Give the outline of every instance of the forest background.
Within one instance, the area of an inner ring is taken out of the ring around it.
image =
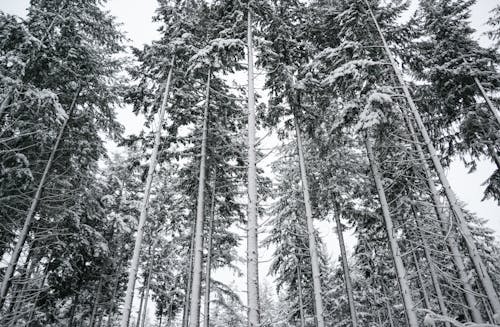
[[[475,171],[470,173],[460,160],[455,160],[450,166],[447,172],[452,186],[459,198],[467,204],[466,208],[475,213],[480,217],[488,220],[485,225],[495,231],[496,236],[500,239],[500,220],[498,206],[495,200],[491,199],[482,201],[485,187],[483,183],[491,174],[494,170],[494,165],[487,161],[480,161]],[[128,45],[139,48],[161,37],[157,30],[159,25],[151,20],[157,7],[157,0],[110,0],[106,5],[112,15],[116,17],[118,22],[122,24],[121,30],[126,33],[128,40]],[[475,37],[482,46],[488,46],[491,42],[484,33],[488,30],[486,24],[491,10],[500,3],[496,0],[480,0],[472,7],[471,26],[476,30]],[[119,121],[125,128],[125,135],[138,134],[144,127],[144,121],[136,116],[129,105],[125,105],[117,111]],[[339,249],[332,223],[324,222],[317,226],[322,239],[324,240],[330,257],[335,258],[339,256]],[[26,9],[29,4],[29,0],[1,0],[0,5],[0,10],[10,14],[18,15],[22,17],[26,17]],[[267,278],[271,284],[270,277],[266,276],[272,251],[268,250],[260,252],[262,282],[266,283]],[[218,272],[215,277],[223,279],[230,285],[228,278],[232,279],[235,285],[241,285],[240,293],[244,288],[244,280],[228,270]],[[277,138],[272,135],[261,146],[265,148],[270,148],[277,144]],[[346,240],[349,252],[355,242],[354,237],[346,232]],[[116,152],[121,150],[110,140],[107,147],[110,152]],[[411,16],[416,8],[416,0],[403,18],[404,19]],[[259,166],[265,167],[272,160],[272,156],[268,161],[261,162]],[[151,307],[148,311],[153,313],[155,307]],[[242,256],[244,243],[241,243]],[[246,84],[243,79],[240,84]]]

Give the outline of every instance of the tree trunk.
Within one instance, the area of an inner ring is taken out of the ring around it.
[[[37,189],[32,199],[31,206],[27,213],[23,227],[20,233],[19,238],[12,253],[0,287],[0,309],[2,309],[4,303],[10,286],[10,281],[13,275],[26,240],[31,227],[32,221],[35,215],[38,205],[40,201],[44,185],[46,181],[53,163],[55,156],[63,137],[63,135],[76,107],[76,102],[81,90],[81,87],[79,87],[73,98],[72,102],[69,109],[67,117],[62,125],[45,167],[41,178],[38,184]]]
[[[89,325],[90,327],[94,327],[95,319],[96,317],[99,304],[102,286],[103,279],[102,276],[99,280],[97,291],[93,307],[90,321]]]
[[[495,118],[498,124],[500,125],[500,114],[493,104],[491,100],[487,94],[484,88],[481,83],[477,77],[474,77],[474,80],[480,91],[490,110],[490,111]]]
[[[425,309],[429,309],[432,310],[432,309],[427,291],[425,285],[423,277],[420,268],[419,259],[416,253],[416,249],[412,251],[412,255],[417,274],[420,290],[421,295],[424,301]]]
[[[488,145],[488,149],[490,153],[490,154],[494,161],[498,169],[500,170],[500,158],[497,153],[496,149],[491,145]]]
[[[189,251],[189,261],[188,270],[186,273],[187,279],[185,295],[184,304],[184,310],[183,314],[182,327],[187,327],[189,319],[189,308],[191,291],[192,279],[191,277],[192,273],[193,260],[194,238],[195,234],[194,233],[194,221],[191,226],[191,239]]]
[[[394,323],[393,318],[392,310],[390,304],[386,298],[385,302],[389,323],[391,327],[395,327]]]
[[[488,271],[476,247],[473,236],[467,224],[462,210],[446,176],[436,150],[432,142],[404,79],[403,75],[394,59],[384,36],[367,0],[365,0],[370,12],[372,18],[381,38],[385,50],[400,84],[424,141],[427,147],[433,163],[446,195],[451,208],[458,224],[458,227],[463,237],[471,259],[480,281],[485,291],[491,306],[495,314],[500,317],[500,300],[494,286]]]
[[[408,322],[410,327],[418,327],[418,323],[414,305],[407,279],[407,274],[400,253],[400,249],[394,236],[394,228],[387,201],[381,178],[367,133],[365,135],[365,143],[367,152],[369,159],[372,172],[378,193],[380,202],[382,209],[388,239],[396,270],[399,285]]]
[[[143,307],[145,295],[145,290],[146,288],[144,284],[142,288],[140,302],[138,310],[137,315],[136,327],[140,327],[141,317],[141,315]]]
[[[481,298],[481,301],[486,312],[488,319],[490,323],[495,324],[495,319],[492,312],[488,302],[484,299],[486,298]]]
[[[444,302],[444,298],[438,276],[434,267],[432,257],[429,249],[429,245],[423,234],[420,223],[416,214],[416,210],[412,205],[412,209],[416,225],[417,231],[418,229],[418,234],[420,238],[424,252],[425,257],[428,264],[429,271],[431,275],[431,278],[438,302],[441,314],[444,316],[448,316],[448,311]],[[450,323],[445,322],[445,327],[450,327]]]
[[[301,276],[300,259],[297,264],[297,277],[298,293],[299,307],[300,321],[301,327],[305,327],[305,320],[304,309],[303,298],[302,293],[303,295],[302,289]]]
[[[0,122],[1,122],[3,115],[6,109],[9,105],[10,103],[10,99],[14,91],[14,87],[11,86],[7,92],[6,96],[5,97],[2,101],[0,105]]]
[[[256,135],[255,106],[254,75],[252,23],[252,13],[249,7],[248,12],[247,38],[248,46],[248,203],[247,226],[247,295],[248,317],[248,327],[260,327],[259,291],[258,260],[258,238],[257,205],[256,166],[255,141]]]
[[[169,305],[169,308],[167,312],[167,320],[166,327],[171,327],[172,315],[172,309],[173,301],[172,299]],[[160,325],[159,327],[161,327]]]
[[[349,307],[351,316],[352,326],[357,327],[357,319],[352,288],[352,284],[350,274],[350,270],[348,265],[347,256],[343,235],[343,231],[340,218],[340,209],[338,205],[334,213],[336,223],[338,239],[341,253],[341,257],[343,269],[346,292],[348,299]]]
[[[474,295],[475,294],[469,281],[468,274],[455,238],[454,234],[447,235],[449,223],[440,208],[442,206],[440,203],[438,191],[434,183],[431,172],[418,138],[415,132],[412,122],[403,109],[402,114],[418,154],[418,158],[425,175],[434,207],[436,215],[441,224],[441,229],[451,253],[454,264],[457,270],[457,274],[460,280],[464,290],[464,297],[471,314],[473,322],[478,323],[484,323],[480,312],[477,307],[477,301]]]
[[[306,215],[310,255],[313,281],[313,292],[317,325],[319,327],[324,327],[325,325],[323,313],[323,305],[321,291],[320,269],[315,237],[315,229],[314,229],[311,203],[310,198],[308,181],[302,142],[299,124],[296,116],[294,116],[294,120],[299,158],[299,162],[301,174],[302,188],[304,200]]]
[[[158,117],[158,125],[155,137],[154,144],[150,160],[149,167],[141,209],[139,221],[131,265],[129,272],[128,281],[125,299],[122,311],[121,327],[128,327],[136,279],[139,266],[139,261],[145,224],[146,220],[152,181],[157,162],[157,158],[163,124],[169,93],[175,59],[174,55],[170,66],[160,111]]]
[[[20,270],[20,276],[19,280],[17,284],[13,289],[13,295],[10,301],[7,311],[3,316],[10,316],[14,311],[14,317],[22,299],[26,286],[29,282],[29,277],[28,277],[31,273],[34,265],[31,259],[32,253],[32,249],[28,246],[29,247],[27,256]]]
[[[154,252],[157,246],[158,242],[160,238],[157,236],[154,241],[150,249],[150,255],[151,257],[149,263],[148,273],[145,292],[144,297],[144,306],[142,310],[142,318],[140,326],[144,327],[146,318],[148,301],[149,301],[149,293],[151,281],[154,262]],[[138,325],[139,327],[139,323],[138,321]]]
[[[207,248],[206,271],[205,282],[204,305],[204,327],[209,327],[210,319],[210,301],[211,279],[211,269],[212,253],[213,239],[213,235],[215,212],[215,205],[216,183],[216,174],[214,169],[212,181],[212,185],[211,204],[209,226]]]
[[[197,207],[197,215],[195,229],[194,254],[192,291],[191,296],[189,327],[198,327],[200,318],[201,276],[202,278],[203,254],[203,242],[204,220],[205,213],[204,198],[206,171],[206,150],[207,144],[208,118],[210,102],[210,93],[211,69],[209,68],[206,87],[206,102],[204,111],[201,152]]]

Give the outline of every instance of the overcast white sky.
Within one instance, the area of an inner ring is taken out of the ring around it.
[[[499,208],[494,201],[481,201],[484,188],[482,184],[494,170],[494,166],[488,162],[482,162],[475,173],[469,175],[460,162],[455,162],[451,167],[449,173],[450,182],[461,200],[467,203],[470,210],[489,220],[488,226],[493,228],[500,237],[500,225]],[[156,5],[156,0],[110,0],[108,6],[109,10],[123,25],[123,29],[131,40],[132,45],[139,47],[158,37],[157,26],[151,21]],[[500,0],[478,0],[473,8],[471,22],[473,27],[478,31],[476,35],[482,45],[487,45],[489,41],[483,34],[487,29],[486,22],[489,16],[489,11],[495,6],[500,4]],[[29,0],[0,0],[0,10],[13,14],[25,16],[25,9],[28,5]],[[321,235],[327,242],[333,258],[337,257],[339,252],[336,243],[336,237],[332,230],[332,226],[327,224],[321,224]],[[138,132],[142,126],[137,123],[137,118],[125,107],[119,114],[120,121],[125,125],[129,132],[134,133]],[[267,273],[266,268],[261,267],[261,277]],[[348,236],[348,243],[353,243],[353,238]],[[416,2],[414,1],[413,9]]]

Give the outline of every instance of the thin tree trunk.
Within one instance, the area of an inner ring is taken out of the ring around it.
[[[383,280],[379,278],[378,282],[380,285],[381,286],[384,297],[384,302],[387,313],[387,315],[390,325],[390,327],[395,327],[393,318],[393,314],[387,288]]]
[[[210,323],[210,302],[211,280],[211,267],[212,257],[213,235],[215,212],[215,205],[216,183],[216,174],[214,169],[212,181],[212,185],[211,204],[209,226],[207,247],[206,270],[205,281],[204,304],[204,327],[209,327]]]
[[[139,221],[132,260],[131,266],[129,272],[128,281],[125,299],[122,311],[121,327],[128,327],[136,279],[139,266],[139,261],[144,231],[144,227],[146,220],[152,182],[157,161],[157,156],[161,138],[161,132],[163,128],[163,124],[169,93],[175,59],[174,55],[170,66],[164,93],[162,103],[158,117],[158,125],[156,133],[152,152],[150,160],[149,167],[141,209]]]
[[[404,110],[402,110],[402,114],[418,154],[418,158],[424,171],[436,215],[441,224],[442,233],[445,237],[448,246],[452,255],[454,264],[457,270],[457,274],[460,280],[464,290],[464,297],[471,314],[473,322],[478,323],[484,323],[480,312],[477,306],[477,302],[471,285],[469,281],[468,274],[455,238],[454,234],[447,235],[447,233],[449,222],[440,209],[441,205],[439,199],[439,194],[435,184],[429,167],[412,122],[409,118]]]
[[[411,297],[411,292],[408,284],[406,271],[401,256],[400,249],[394,236],[394,228],[381,178],[367,133],[365,136],[365,144],[371,167],[372,172],[378,193],[381,206],[384,218],[386,229],[391,251],[395,266],[399,285],[408,322],[410,327],[418,327],[418,322],[413,301]]]
[[[474,77],[474,80],[479,89],[489,108],[491,112],[495,118],[498,124],[500,125],[500,114],[493,104],[490,98],[486,92],[484,88],[481,83],[477,77]]]
[[[167,320],[166,327],[170,327],[171,326],[172,316],[172,309],[173,301],[172,299],[169,305],[169,308],[167,312]],[[161,327],[160,325],[159,327]]]
[[[95,319],[96,317],[99,304],[102,286],[103,279],[102,276],[99,280],[97,291],[94,303],[90,321],[89,325],[90,327],[94,327]]]
[[[426,309],[432,309],[431,306],[429,298],[425,285],[423,277],[420,268],[419,259],[416,253],[416,248],[412,253],[413,259],[417,274],[420,290],[424,303]]]
[[[148,301],[149,299],[149,293],[151,280],[152,276],[153,261],[151,258],[146,286],[144,298],[144,306],[142,310],[142,319],[140,325],[142,327],[144,327],[146,318]]]
[[[338,239],[341,253],[341,257],[344,275],[344,279],[351,317],[352,325],[353,327],[357,327],[357,316],[355,308],[353,293],[352,288],[352,284],[350,274],[350,270],[348,265],[347,256],[343,234],[343,231],[340,218],[340,209],[338,205],[334,213],[336,223]]]
[[[247,226],[247,295],[248,317],[248,327],[260,327],[259,291],[258,260],[258,233],[257,210],[256,162],[255,145],[256,132],[255,121],[255,106],[254,75],[252,23],[252,13],[249,7],[248,12],[247,38],[248,46],[248,203]]]
[[[488,302],[484,299],[486,298],[481,298],[481,301],[484,307],[487,314],[487,315],[489,322],[494,323],[495,323],[495,319],[492,312]]]
[[[500,170],[500,158],[497,153],[496,149],[491,145],[488,145],[488,147],[490,154],[492,157],[498,169]]]
[[[63,137],[63,135],[76,107],[76,102],[81,90],[81,87],[79,87],[73,98],[72,102],[69,109],[67,117],[62,125],[43,172],[36,191],[32,199],[31,205],[26,216],[24,224],[10,259],[0,287],[0,310],[3,306],[10,286],[10,281],[13,275],[21,253],[31,227],[32,221],[35,215],[38,205],[40,201],[44,185],[51,169],[55,156]]]
[[[321,286],[319,262],[316,245],[315,235],[315,231],[313,223],[312,209],[309,192],[309,187],[307,178],[307,174],[304,155],[301,135],[298,120],[296,116],[294,116],[294,121],[296,133],[297,146],[298,150],[302,184],[302,188],[304,200],[306,215],[310,255],[313,281],[313,292],[317,325],[319,327],[324,327],[325,325],[323,313],[323,305],[321,291]]]
[[[404,79],[403,75],[394,59],[389,47],[367,0],[365,0],[370,12],[372,18],[381,38],[385,50],[404,93],[421,134],[427,147],[437,173],[442,185],[451,208],[458,224],[458,227],[463,237],[471,259],[480,281],[485,291],[491,306],[495,314],[500,317],[500,300],[494,286],[488,271],[478,251],[472,234],[467,224],[462,210],[446,176],[436,150],[432,142]]]
[[[390,304],[386,298],[385,302],[387,313],[388,319],[391,327],[395,327],[394,323],[393,318],[392,310]]]
[[[429,245],[423,234],[421,227],[420,222],[416,214],[414,206],[412,206],[412,209],[418,232],[422,245],[424,252],[425,257],[428,264],[429,271],[431,276],[432,283],[435,291],[439,306],[441,314],[444,316],[448,316],[448,311],[444,302],[444,298],[440,283],[435,269],[433,263],[432,257],[429,249]],[[450,323],[445,322],[445,327],[450,327]]]
[[[141,317],[141,315],[143,307],[145,295],[145,292],[146,288],[144,284],[143,287],[141,291],[141,295],[140,302],[138,310],[137,315],[136,327],[140,327]]]
[[[301,277],[301,275],[300,260],[297,265],[297,278],[299,305],[299,310],[301,327],[305,327],[305,319],[304,310],[302,286]]]
[[[27,256],[25,261],[20,271],[20,276],[19,281],[15,287],[13,287],[13,295],[10,301],[9,306],[4,316],[9,316],[12,312],[16,313],[22,299],[24,291],[29,280],[28,276],[31,274],[31,270],[33,266],[33,262],[31,262],[31,258],[32,252],[31,248],[29,247]],[[22,285],[19,284],[22,283]]]
[[[145,292],[144,299],[144,306],[142,310],[142,318],[140,326],[144,327],[146,318],[147,308],[148,303],[149,299],[149,293],[151,281],[154,262],[154,252],[157,246],[158,242],[160,238],[156,237],[150,249],[150,255],[151,257],[149,263],[148,273]],[[139,327],[139,323],[138,321],[138,325]]]
[[[194,238],[195,234],[194,233],[194,221],[191,227],[191,239],[189,251],[189,260],[188,271],[186,272],[187,280],[185,295],[184,304],[184,310],[183,314],[182,327],[187,327],[189,319],[189,308],[191,291],[192,279],[191,277],[192,273],[193,260]]]
[[[14,87],[11,86],[7,92],[6,96],[5,97],[2,101],[0,105],[0,122],[6,109],[9,105],[10,101],[10,99],[14,91]]]
[[[206,155],[208,124],[208,118],[210,103],[210,93],[211,69],[209,68],[206,87],[206,102],[204,112],[202,136],[201,152],[199,178],[197,208],[197,215],[195,229],[194,254],[192,292],[191,297],[189,325],[191,327],[198,327],[200,318],[200,308],[201,286],[203,259],[203,242],[204,220],[205,212],[204,199],[206,172]]]

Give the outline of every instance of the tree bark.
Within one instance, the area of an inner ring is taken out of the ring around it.
[[[410,327],[418,327],[418,322],[413,301],[411,297],[411,292],[408,284],[406,271],[401,256],[400,249],[394,236],[394,228],[387,201],[381,178],[367,133],[365,135],[365,144],[370,163],[371,168],[374,179],[379,197],[379,199],[382,209],[388,239],[390,247],[396,270],[399,285],[408,322]]]
[[[459,230],[463,237],[471,260],[481,283],[484,289],[495,315],[500,316],[500,300],[494,286],[488,271],[476,247],[473,236],[466,222],[463,212],[453,191],[446,176],[442,165],[418,110],[415,104],[401,72],[391,52],[384,36],[367,0],[365,2],[383,43],[384,48],[389,59],[406,98],[419,130],[427,147],[436,171],[440,180],[453,213],[457,221]]]
[[[352,325],[353,327],[357,327],[357,316],[355,308],[351,279],[350,274],[350,270],[348,265],[347,256],[343,235],[343,231],[341,222],[340,217],[340,209],[338,205],[334,213],[336,223],[338,239],[341,253],[341,257],[344,275],[344,279],[351,317]]]
[[[306,214],[309,246],[309,251],[311,259],[311,263],[313,282],[313,292],[317,326],[320,327],[324,327],[325,323],[323,313],[323,305],[321,291],[320,268],[316,245],[315,234],[309,190],[306,167],[300,129],[297,117],[294,114],[294,120],[299,158],[299,162],[301,174],[302,188]]]
[[[259,291],[258,258],[258,233],[257,210],[256,162],[255,145],[256,132],[255,121],[255,102],[254,79],[253,43],[252,28],[252,13],[250,7],[248,10],[247,40],[248,44],[248,203],[247,226],[247,295],[248,317],[248,327],[260,327]]]
[[[209,226],[207,248],[206,269],[205,282],[204,305],[204,327],[209,327],[210,323],[210,302],[211,280],[211,267],[212,257],[213,235],[215,212],[215,206],[216,184],[216,174],[214,169],[212,181],[212,185],[211,204]]]
[[[132,302],[139,265],[139,261],[144,231],[144,227],[146,220],[152,182],[157,161],[157,156],[161,138],[161,134],[169,93],[175,59],[174,55],[170,66],[160,111],[158,117],[158,125],[155,137],[153,149],[150,160],[149,167],[141,209],[139,221],[132,260],[131,266],[129,272],[127,288],[125,299],[122,311],[121,327],[128,327],[132,305]]]
[[[21,253],[29,232],[31,228],[32,222],[39,204],[43,190],[44,185],[47,179],[60,144],[69,121],[71,119],[76,106],[76,102],[81,90],[81,86],[80,85],[74,96],[68,112],[68,115],[63,124],[60,130],[45,167],[41,178],[38,184],[37,189],[32,199],[31,206],[27,213],[23,227],[20,233],[19,238],[12,253],[0,287],[0,309],[2,309],[4,303],[10,286],[10,281],[13,275]]]
[[[204,220],[205,212],[204,199],[206,172],[206,155],[208,124],[208,119],[210,103],[210,93],[211,69],[209,68],[206,87],[206,102],[204,112],[201,151],[198,190],[197,211],[197,215],[195,229],[194,253],[193,274],[192,276],[193,280],[192,284],[189,325],[191,327],[198,327],[200,318],[200,308],[201,286],[203,259],[203,242]]]
[[[3,115],[6,109],[9,105],[11,96],[14,91],[14,87],[11,86],[8,91],[5,97],[2,101],[0,105],[0,122],[1,122]]]
[[[182,327],[187,327],[189,319],[189,308],[191,291],[192,279],[191,277],[192,273],[193,260],[194,238],[195,234],[194,233],[194,221],[191,227],[191,239],[189,253],[189,261],[188,270],[186,273],[187,279],[185,295],[184,304],[184,310],[183,314]]]

